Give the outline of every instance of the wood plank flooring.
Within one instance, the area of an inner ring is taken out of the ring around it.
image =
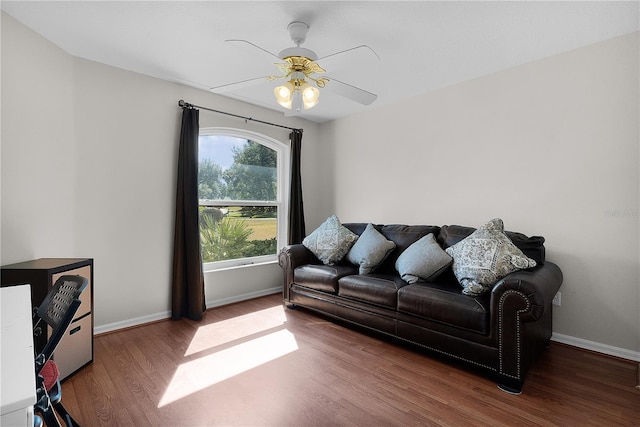
[[[637,364],[554,343],[529,373],[521,395],[513,396],[500,391],[493,381],[467,367],[336,324],[302,309],[292,310],[283,308],[280,295],[273,295],[209,310],[202,322],[168,320],[95,337],[94,362],[63,383],[63,404],[84,427],[101,426],[412,426],[640,426],[640,391],[636,388]]]

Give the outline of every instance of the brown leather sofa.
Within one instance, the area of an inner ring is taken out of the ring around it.
[[[495,284],[491,291],[477,297],[465,296],[450,267],[433,282],[409,284],[403,280],[395,269],[395,261],[402,252],[421,237],[433,232],[443,250],[472,234],[474,228],[454,225],[444,226],[410,225],[374,225],[386,238],[396,243],[396,248],[372,274],[358,275],[358,267],[343,261],[335,265],[324,265],[302,244],[285,246],[279,253],[279,263],[283,270],[284,282],[283,296],[285,304],[291,308],[297,306],[407,342],[449,358],[470,364],[492,375],[502,390],[520,394],[527,371],[535,360],[548,345],[552,332],[552,300],[562,283],[563,276],[558,266],[545,260],[544,238],[539,236],[528,237],[520,233],[504,232],[526,256],[536,260],[536,267],[511,273]],[[344,223],[348,229],[359,235],[364,231],[367,223]]]

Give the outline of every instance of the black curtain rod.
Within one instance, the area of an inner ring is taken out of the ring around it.
[[[303,129],[299,128],[294,128],[282,125],[251,118],[252,117],[246,117],[222,111],[217,110],[188,103],[181,99],[178,102],[178,106],[182,108],[197,108],[206,110],[221,114],[227,115],[242,119],[246,121],[253,121],[255,122],[273,126],[288,129],[294,131],[303,132]]]

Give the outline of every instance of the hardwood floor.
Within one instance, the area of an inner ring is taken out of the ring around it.
[[[221,307],[208,311],[203,322],[169,320],[95,337],[95,361],[63,383],[63,403],[82,426],[329,426],[407,426],[412,425],[479,426],[601,426],[640,425],[640,391],[636,388],[637,364],[553,343],[529,374],[521,395],[513,396],[500,391],[493,381],[467,367],[338,325],[302,309],[290,310],[283,307],[280,294]]]

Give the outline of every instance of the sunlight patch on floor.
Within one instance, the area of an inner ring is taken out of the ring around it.
[[[230,342],[283,325],[286,319],[283,305],[279,305],[274,307],[266,309],[199,327],[184,355],[187,356]]]
[[[182,364],[177,369],[158,406],[159,408],[238,375],[290,353],[299,349],[293,334],[284,328],[275,332],[260,336],[231,347],[225,348],[221,350]],[[261,324],[261,330],[274,327]]]

